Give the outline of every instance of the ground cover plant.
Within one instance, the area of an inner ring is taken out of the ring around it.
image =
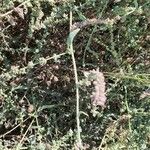
[[[150,150],[150,0],[1,0],[0,3],[0,100],[0,149],[11,150],[19,150],[23,149],[36,150],[59,150],[63,149],[105,150]]]

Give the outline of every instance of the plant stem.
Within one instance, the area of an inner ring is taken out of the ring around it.
[[[30,0],[26,0],[28,1],[25,1],[20,4],[16,7],[9,11],[4,14],[1,14],[0,17],[1,18],[5,17],[10,14],[17,8],[19,8],[29,2],[30,2]]]
[[[89,46],[90,46],[93,35],[95,32],[97,28],[97,24],[95,24],[94,29],[93,27],[92,33],[91,33],[85,48],[83,56],[82,65],[84,68],[85,66],[85,59],[87,50],[89,50]],[[109,1],[107,0],[103,8],[102,9],[102,10],[99,15],[98,18],[99,20],[101,18],[106,8]],[[99,10],[97,11],[100,11],[100,7]]]
[[[22,145],[22,143],[24,139],[31,127],[34,121],[34,119],[33,119],[30,124],[23,136],[21,140],[16,148],[16,150],[20,150],[20,149]]]
[[[81,131],[80,122],[80,117],[79,102],[79,86],[78,86],[79,84],[78,79],[77,68],[75,59],[73,47],[73,43],[71,42],[69,46],[69,51],[70,49],[72,59],[74,74],[75,78],[76,92],[76,115],[77,129],[77,144],[79,149],[81,149],[82,145],[81,134],[80,136]],[[72,23],[72,11],[70,11],[70,29],[71,31]]]
[[[126,86],[124,86],[125,90],[125,103],[128,115],[130,117],[130,112],[131,112],[128,104],[127,95],[127,91]],[[130,118],[128,120],[128,125],[130,133],[132,132],[131,123]]]

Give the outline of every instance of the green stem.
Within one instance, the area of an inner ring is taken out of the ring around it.
[[[77,144],[79,149],[83,148],[82,147],[82,143],[81,136],[80,132],[81,133],[80,121],[80,117],[79,102],[79,85],[78,87],[79,83],[77,71],[77,67],[74,54],[73,45],[73,39],[72,39],[68,46],[69,46],[69,50],[71,54],[73,66],[74,74],[75,78],[76,92],[76,114],[77,130]],[[70,29],[71,31],[72,21],[72,11],[70,11]]]
[[[132,132],[131,124],[130,117],[130,112],[131,112],[128,104],[127,97],[127,90],[125,86],[125,102],[128,115],[129,116],[128,121],[128,125],[130,133]]]
[[[91,43],[92,37],[95,32],[97,28],[97,25],[95,25],[92,31],[92,33],[91,33],[86,46],[84,51],[82,64],[83,66],[84,68],[85,66],[85,58],[87,50],[89,50],[89,47]],[[102,9],[102,10],[99,15],[98,18],[101,18],[104,11],[105,11],[105,7],[106,8],[109,1],[107,0],[103,8]],[[101,9],[97,10],[100,11],[100,10]]]

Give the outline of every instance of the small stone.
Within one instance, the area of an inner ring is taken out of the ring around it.
[[[59,81],[58,77],[54,76],[53,78],[54,82],[58,82]]]

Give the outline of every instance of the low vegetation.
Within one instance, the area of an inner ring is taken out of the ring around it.
[[[52,150],[71,149],[76,150],[80,149],[87,150],[146,150],[150,149],[150,31],[150,0],[44,0],[2,0],[0,5],[0,101],[0,149],[11,150],[19,150],[23,149],[36,150]]]

